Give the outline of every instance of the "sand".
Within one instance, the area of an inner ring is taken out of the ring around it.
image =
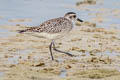
[[[1,32],[0,37],[0,80],[94,80],[119,80],[120,78],[120,28],[118,28],[119,24],[111,24],[107,26],[101,27],[97,24],[100,24],[98,23],[105,24],[102,22],[109,21],[108,17],[113,16],[120,18],[119,14],[120,10],[118,9],[99,8],[91,8],[88,6],[95,5],[96,5],[96,0],[94,0],[92,3],[91,0],[84,0],[86,1],[76,3],[77,7],[73,7],[79,10],[95,11],[99,11],[100,12],[93,13],[89,13],[88,16],[94,15],[96,17],[91,17],[91,22],[87,21],[85,21],[82,23],[76,22],[76,26],[69,34],[62,38],[58,40],[56,40],[56,47],[61,50],[69,52],[75,56],[71,57],[62,53],[57,52],[53,51],[53,55],[55,59],[56,60],[52,61],[51,58],[49,50],[49,45],[51,41],[43,38],[40,38],[24,34],[20,34],[16,32],[16,30],[23,29],[30,26],[23,25],[22,23],[21,24],[11,25],[2,25],[0,26],[0,30],[5,32]],[[29,19],[12,19],[8,21],[12,23],[21,22],[31,22],[33,20]],[[103,0],[101,0],[99,4],[103,4]]]
[[[94,23],[86,22],[82,23],[77,23],[77,24],[76,28],[63,38],[58,40],[56,40],[56,46],[58,49],[70,52],[76,56],[72,57],[58,52],[54,52],[53,56],[54,54],[55,61],[52,61],[50,55],[49,51],[49,47],[50,41],[46,39],[42,38],[39,38],[24,34],[20,34],[16,32],[16,30],[25,28],[26,26],[22,25],[12,26],[4,25],[6,26],[0,26],[0,28],[5,29],[7,29],[13,33],[14,34],[8,37],[2,37],[0,40],[0,50],[1,54],[0,59],[0,64],[1,62],[0,69],[1,73],[4,72],[2,76],[1,75],[0,80],[22,80],[20,79],[27,80],[74,80],[72,79],[79,80],[79,79],[86,80],[97,79],[104,80],[104,79],[108,80],[112,80],[114,79],[119,80],[120,76],[120,63],[119,65],[120,59],[120,38],[119,33],[120,35],[120,29],[112,28],[107,29],[103,28],[100,28],[96,27]]]

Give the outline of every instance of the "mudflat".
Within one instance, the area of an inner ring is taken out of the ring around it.
[[[6,29],[10,31],[12,35],[1,37],[0,42],[0,68],[1,74],[0,79],[3,80],[22,80],[20,79],[27,80],[74,80],[72,79],[79,80],[79,79],[86,80],[97,79],[104,80],[104,79],[108,80],[112,80],[114,79],[119,80],[120,76],[120,67],[119,69],[120,63],[119,65],[120,59],[120,29],[117,29],[113,27],[109,28],[101,28],[95,27],[93,23],[85,22],[80,24],[78,23],[77,22],[77,26],[67,35],[63,38],[58,40],[56,40],[56,45],[58,49],[63,50],[70,52],[76,56],[72,57],[68,56],[64,54],[58,52],[54,52],[53,56],[54,54],[55,61],[52,61],[50,55],[49,51],[49,47],[50,41],[46,39],[42,38],[39,38],[24,34],[20,34],[15,31],[19,29],[24,29],[26,26],[23,25],[9,26],[8,25],[0,26],[0,29]]]

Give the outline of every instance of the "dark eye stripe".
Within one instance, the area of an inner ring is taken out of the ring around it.
[[[76,16],[77,15],[72,16],[75,18]]]
[[[72,16],[68,17],[71,19],[72,19]]]

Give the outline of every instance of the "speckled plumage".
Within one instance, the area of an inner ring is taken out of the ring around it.
[[[18,31],[21,33],[31,33],[33,35],[38,37],[39,35],[41,37],[42,36],[46,38],[53,39],[59,38],[66,34],[68,32],[73,28],[73,25],[71,21],[66,18],[62,17],[58,17],[60,18],[51,19],[47,21],[44,22],[38,26],[34,27],[30,27],[30,28],[23,30]]]
[[[38,26],[34,27],[31,27],[27,29],[23,30],[20,31],[24,32],[39,32],[39,33],[43,32],[51,34],[55,33],[66,32],[71,30],[73,26],[72,22],[69,20],[63,17],[58,17],[60,18],[51,19],[47,21],[44,22]]]
[[[21,33],[24,33],[29,34],[33,36],[40,37],[44,37],[48,39],[52,40],[50,45],[49,48],[52,60],[54,60],[52,52],[52,47],[53,49],[53,50],[57,51],[61,53],[64,53],[70,56],[74,56],[73,55],[67,52],[61,51],[57,49],[56,49],[55,45],[54,40],[60,38],[64,36],[70,31],[72,30],[73,26],[73,21],[78,20],[81,22],[83,22],[82,20],[78,19],[77,20],[76,13],[72,12],[69,12],[65,14],[64,17],[54,18],[56,19],[51,19],[42,23],[38,26],[34,27],[31,27],[27,29],[22,30],[18,30],[20,34]]]

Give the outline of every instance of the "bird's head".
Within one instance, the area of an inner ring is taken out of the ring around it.
[[[67,13],[63,16],[71,21],[77,21],[75,20],[82,22],[84,21],[78,18],[77,17],[76,13],[72,12],[69,12]]]

